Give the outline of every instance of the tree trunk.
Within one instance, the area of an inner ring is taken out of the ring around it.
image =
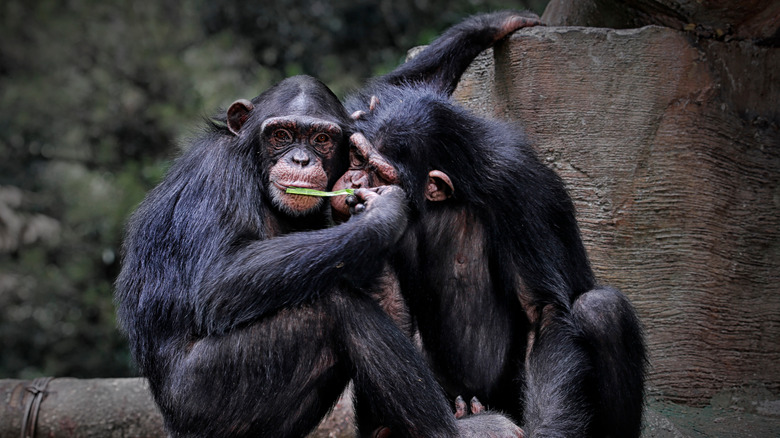
[[[21,380],[0,380],[0,396],[3,402],[0,408],[0,437],[19,437],[24,418],[37,416],[34,437],[160,437],[165,436],[162,430],[162,419],[152,399],[145,379],[97,379],[83,380],[71,378],[56,378],[42,389],[39,407],[36,411],[33,401],[36,394],[27,389],[32,382]],[[28,426],[27,433],[32,432]]]

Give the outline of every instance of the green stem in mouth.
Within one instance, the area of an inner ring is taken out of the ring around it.
[[[286,193],[289,194],[301,195],[323,197],[329,197],[345,195],[354,195],[354,189],[344,189],[336,191],[330,192],[316,190],[312,189],[295,187],[289,187],[286,189]]]

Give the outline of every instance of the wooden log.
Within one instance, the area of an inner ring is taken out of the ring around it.
[[[523,124],[543,159],[563,177],[574,199],[584,238],[599,280],[623,289],[639,310],[647,332],[651,355],[651,391],[676,401],[703,402],[720,389],[749,384],[765,385],[774,392],[780,390],[780,225],[780,49],[739,42],[716,41],[661,27],[624,30],[546,27],[520,30],[508,42],[477,58],[456,92],[456,98],[475,111]]]
[[[52,380],[42,393],[35,433],[32,437],[66,438],[95,437],[150,438],[165,437],[160,415],[152,400],[146,381],[140,378],[120,379],[94,379],[84,380],[68,378]],[[710,436],[727,436],[735,430],[752,432],[744,436],[772,436],[778,430],[777,407],[772,407],[773,395],[766,392],[755,394],[743,392],[718,395],[720,400],[704,409],[676,406],[667,403],[651,402],[645,411],[642,438],[683,438],[700,436],[703,429]],[[0,380],[0,438],[20,438],[21,426],[28,403],[34,394],[26,389],[33,381],[11,380]],[[355,436],[350,397],[346,396],[341,399],[333,411],[308,438],[350,438]],[[763,415],[775,415],[772,419],[758,416],[768,409]],[[714,416],[722,420],[713,422]]]
[[[39,406],[34,412],[32,402],[36,394],[28,389],[32,382],[21,380],[0,380],[0,395],[2,402],[0,409],[0,437],[19,437],[25,416],[37,416],[34,437],[164,437],[161,416],[151,397],[146,381],[142,379],[90,379],[58,378],[50,381],[42,392]]]
[[[0,437],[19,437],[26,417],[37,416],[35,423],[35,437],[63,438],[86,437],[148,438],[165,437],[162,417],[154,402],[146,380],[141,378],[94,379],[58,378],[50,381],[40,392],[40,401],[36,409],[34,402],[37,390],[32,389],[33,381],[19,380],[0,380]],[[351,399],[347,393],[338,403],[332,412],[308,438],[339,438],[354,437],[355,431],[352,415]]]

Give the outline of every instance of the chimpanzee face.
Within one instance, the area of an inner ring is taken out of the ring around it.
[[[397,168],[361,133],[355,133],[350,138],[350,151],[349,155],[350,165],[348,171],[335,183],[333,190],[365,188],[371,188],[383,185],[400,185],[408,191],[412,185],[409,181],[402,181]],[[454,193],[454,186],[446,173],[438,170],[430,170],[427,176],[428,180],[422,194],[427,201],[435,202],[447,200]],[[345,196],[332,197],[331,204],[334,218],[338,221],[343,221],[349,219],[349,208],[345,201]],[[411,197],[420,196],[412,192]]]
[[[325,201],[319,197],[289,194],[285,192],[290,186],[324,191],[328,189],[330,175],[338,171],[336,164],[338,147],[345,140],[341,126],[335,122],[305,115],[291,115],[266,118],[257,129],[255,123],[246,123],[249,119],[254,106],[251,102],[241,99],[232,104],[227,113],[227,126],[236,136],[240,135],[242,128],[253,130],[244,134],[245,140],[256,135],[263,150],[259,151],[264,158],[263,165],[267,166],[266,173],[265,191],[274,206],[284,213],[291,216],[303,216],[309,214],[322,207]]]
[[[339,125],[332,122],[305,116],[285,116],[266,119],[260,129],[261,143],[265,148],[270,161],[266,191],[276,207],[288,214],[294,216],[305,215],[321,207],[325,201],[320,197],[286,194],[287,187],[299,187],[324,191],[328,189],[329,173],[333,171],[336,148],[341,143],[343,134]]]
[[[383,185],[400,184],[397,172],[393,165],[369,142],[363,134],[357,133],[350,136],[349,169],[335,184],[333,190],[365,188],[371,188]],[[346,196],[331,197],[331,205],[335,219],[343,221],[349,218],[349,209],[345,201]]]

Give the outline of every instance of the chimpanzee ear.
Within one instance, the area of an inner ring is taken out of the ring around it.
[[[451,197],[454,192],[454,187],[448,175],[441,171],[437,170],[431,170],[428,175],[429,176],[427,185],[425,191],[425,197],[430,201],[443,201]]]
[[[227,109],[227,123],[229,130],[237,136],[241,128],[248,119],[249,117],[249,113],[254,109],[254,105],[249,101],[245,99],[238,99]]]

